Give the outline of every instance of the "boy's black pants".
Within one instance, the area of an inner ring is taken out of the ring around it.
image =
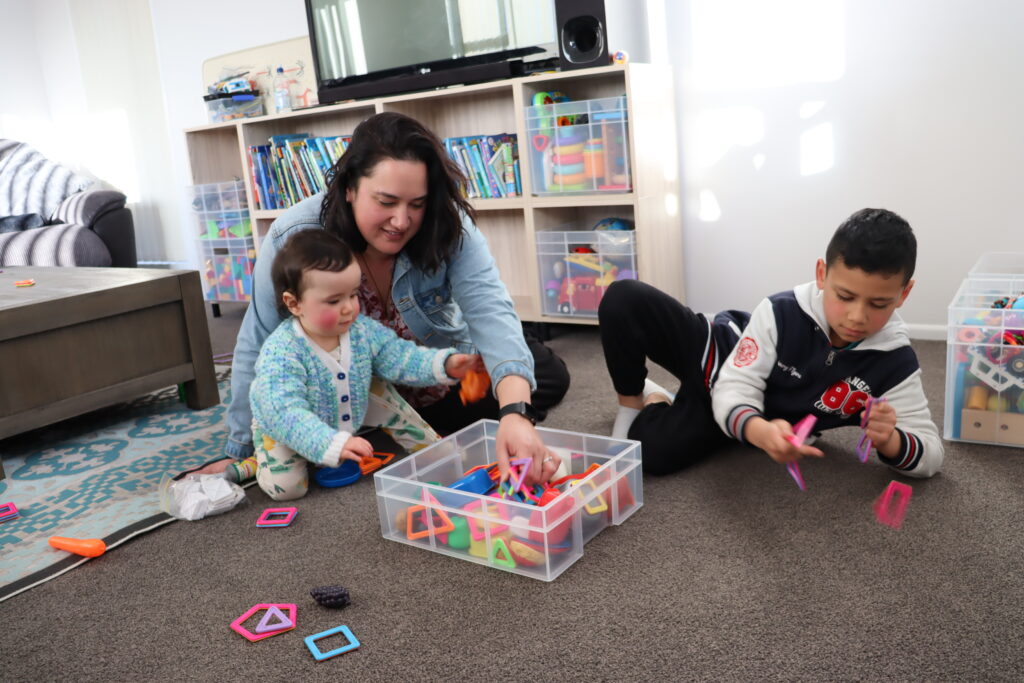
[[[707,319],[658,289],[639,281],[623,280],[610,285],[600,304],[598,315],[605,359],[616,393],[629,396],[641,394],[647,374],[646,362],[650,360],[668,370],[681,382],[674,402],[651,404],[643,409],[632,424],[627,437],[641,441],[643,471],[653,474],[668,474],[693,464],[728,442],[728,438],[714,421],[710,394],[705,382],[706,365],[702,363],[710,329]]]

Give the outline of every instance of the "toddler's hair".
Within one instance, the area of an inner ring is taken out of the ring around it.
[[[332,272],[339,272],[347,268],[353,261],[352,250],[338,238],[322,229],[304,229],[291,235],[277,254],[272,265],[272,278],[277,308],[282,317],[287,317],[290,313],[283,300],[283,293],[288,292],[300,300],[304,291],[303,272],[310,270],[322,270]]]
[[[883,209],[866,208],[856,212],[840,225],[829,242],[826,252],[826,264],[829,268],[840,258],[848,268],[857,268],[871,274],[895,275],[902,274],[904,286],[909,282],[915,270],[917,246],[916,239],[908,222],[894,212]]]

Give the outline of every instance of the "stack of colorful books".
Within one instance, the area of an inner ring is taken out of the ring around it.
[[[465,137],[454,137],[445,139],[444,144],[449,155],[459,166],[467,178],[466,193],[469,198],[500,198],[521,196],[522,191],[517,140],[516,134],[498,134],[500,135]]]
[[[258,209],[283,209],[326,189],[330,170],[347,148],[352,136],[336,136],[314,137],[307,133],[274,135],[270,137],[267,145],[250,146],[248,150],[250,175]]]

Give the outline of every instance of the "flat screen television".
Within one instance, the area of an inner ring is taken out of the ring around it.
[[[557,66],[558,56],[554,0],[306,0],[306,10],[318,86],[318,100],[326,103],[498,79]]]

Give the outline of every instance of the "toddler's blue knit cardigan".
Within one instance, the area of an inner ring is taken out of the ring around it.
[[[348,370],[350,397],[348,404],[351,418],[343,430],[339,428],[339,400],[332,373],[311,346],[310,342],[297,328],[293,317],[286,318],[264,342],[255,366],[255,378],[249,391],[253,417],[254,440],[260,444],[264,434],[284,444],[306,459],[319,464],[337,466],[344,440],[335,439],[340,431],[353,433],[359,428],[366,413],[371,376],[375,375],[392,383],[413,386],[451,385],[457,383],[444,371],[445,361],[456,349],[436,349],[423,347],[397,336],[393,330],[361,314],[350,327],[351,366]]]

